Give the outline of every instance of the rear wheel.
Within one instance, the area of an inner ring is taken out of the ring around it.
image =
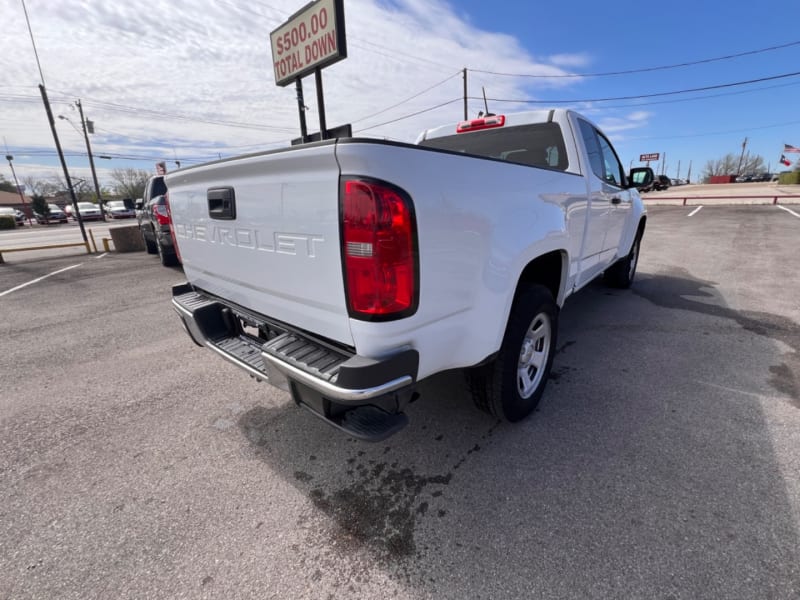
[[[611,266],[604,274],[604,279],[608,285],[619,288],[626,289],[632,285],[638,263],[639,254],[641,239],[641,235],[637,233],[637,236],[628,255]]]
[[[152,241],[146,237],[143,231],[140,231],[145,244],[146,250],[148,254],[157,254],[158,250],[155,242]]]
[[[162,265],[167,267],[172,266],[176,266],[178,263],[176,255],[165,250],[157,237],[156,239],[156,245],[158,254],[161,261]]]
[[[519,293],[512,308],[501,348],[495,360],[488,364],[470,369],[466,372],[467,382],[476,405],[481,409],[499,418],[512,422],[518,421],[529,415],[538,405],[545,388],[554,357],[557,334],[558,308],[549,290],[542,285],[531,285]]]

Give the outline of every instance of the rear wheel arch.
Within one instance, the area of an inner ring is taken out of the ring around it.
[[[555,302],[560,306],[563,301],[564,289],[568,259],[565,251],[556,250],[544,254],[530,261],[522,271],[518,279],[514,296],[515,303],[521,291],[533,285],[540,285],[549,290]]]

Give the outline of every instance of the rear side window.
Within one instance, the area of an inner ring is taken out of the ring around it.
[[[566,170],[568,166],[566,148],[560,126],[556,123],[539,123],[527,125],[490,129],[435,138],[422,141],[419,146],[446,150],[503,160],[518,164],[562,170]]]
[[[152,184],[152,189],[151,198],[154,197],[166,194],[167,188],[163,177],[155,177]]]

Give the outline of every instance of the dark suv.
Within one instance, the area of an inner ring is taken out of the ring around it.
[[[659,190],[665,190],[669,188],[672,182],[671,182],[670,178],[665,175],[657,175],[653,183],[653,189],[658,191]]]
[[[171,220],[166,198],[167,190],[163,176],[154,176],[149,179],[146,185],[143,198],[136,201],[136,217],[148,254],[158,254],[163,266],[174,266],[179,264],[178,258],[171,231]]]

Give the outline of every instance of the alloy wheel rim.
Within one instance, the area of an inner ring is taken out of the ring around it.
[[[521,345],[517,368],[517,380],[518,392],[522,398],[526,399],[533,395],[543,379],[546,365],[549,357],[552,334],[552,329],[549,316],[545,313],[539,313],[532,320],[526,332]]]

